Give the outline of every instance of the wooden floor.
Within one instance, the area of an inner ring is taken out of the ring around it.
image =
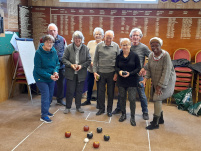
[[[165,125],[160,125],[159,129],[151,131],[146,130],[145,127],[150,121],[146,121],[142,119],[142,115],[140,103],[137,101],[136,114],[136,127],[131,126],[129,121],[130,117],[129,102],[127,102],[127,120],[122,123],[118,122],[120,115],[114,115],[109,119],[106,114],[98,116],[95,115],[97,111],[95,102],[93,100],[92,105],[84,107],[85,113],[83,114],[76,112],[74,103],[70,114],[63,114],[64,107],[56,105],[56,101],[54,100],[51,106],[50,111],[56,115],[52,117],[53,123],[49,124],[40,121],[40,96],[33,96],[33,105],[26,94],[21,94],[21,95],[6,101],[0,104],[0,151],[7,151],[13,150],[18,151],[91,151],[95,150],[104,151],[199,151],[201,147],[200,143],[201,137],[201,117],[194,116],[185,111],[178,110],[176,106],[168,106],[164,102],[163,106]],[[93,138],[85,145],[84,140],[88,134],[82,130],[84,125],[87,125],[91,128],[88,130],[93,132]],[[153,119],[153,103],[149,102],[149,111],[150,119]],[[97,149],[94,149],[92,145],[94,141],[99,141],[101,146]],[[105,134],[110,135],[110,139],[107,143],[102,139]],[[71,131],[71,138],[65,138],[64,135],[65,131]],[[103,127],[103,133],[96,133],[96,127]],[[114,108],[116,105],[116,99],[114,102]]]

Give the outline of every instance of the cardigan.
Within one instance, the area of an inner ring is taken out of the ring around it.
[[[62,61],[65,66],[65,77],[70,80],[73,80],[74,75],[75,71],[75,70],[71,68],[71,64],[75,64],[75,52],[74,43],[68,45],[64,52],[64,54],[62,58]],[[81,65],[81,68],[78,72],[77,70],[78,80],[79,82],[84,81],[85,81],[87,74],[87,68],[90,64],[91,62],[91,58],[89,52],[89,50],[86,45],[82,44],[81,49],[79,51],[79,65]]]

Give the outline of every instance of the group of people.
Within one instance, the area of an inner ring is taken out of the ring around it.
[[[49,118],[54,115],[48,111],[52,100],[55,80],[57,83],[57,103],[67,106],[66,107],[63,114],[69,114],[72,104],[73,97],[75,96],[75,100],[76,110],[81,113],[85,113],[81,106],[90,105],[91,103],[92,93],[95,79],[97,83],[97,106],[98,111],[96,115],[101,115],[107,111],[107,116],[110,117],[114,114],[122,113],[119,122],[126,120],[126,106],[127,92],[130,103],[130,113],[131,115],[130,122],[132,126],[136,126],[135,118],[136,98],[136,94],[138,93],[141,104],[144,121],[149,119],[147,100],[144,89],[147,79],[152,78],[153,92],[154,110],[153,121],[145,128],[150,130],[159,128],[159,125],[164,123],[162,107],[162,101],[173,94],[176,78],[175,72],[168,52],[161,49],[163,42],[159,37],[153,37],[150,41],[150,46],[152,51],[140,41],[143,36],[142,31],[138,28],[132,29],[128,38],[122,38],[120,41],[121,50],[118,44],[113,41],[114,37],[114,33],[111,29],[104,33],[103,29],[99,27],[95,28],[93,33],[95,40],[89,41],[87,45],[84,45],[84,37],[81,31],[75,31],[72,36],[71,44],[67,45],[66,41],[63,37],[58,35],[58,27],[52,23],[48,25],[48,35],[46,35],[41,39],[41,43],[38,50],[36,52],[34,60],[34,69],[33,74],[37,85],[41,93],[41,116],[40,120],[50,124],[53,121]],[[82,93],[86,77],[88,84],[87,100],[81,104]],[[115,83],[118,87],[118,100],[116,108],[112,113]],[[66,103],[62,100],[63,98],[64,76],[67,80],[66,99]],[[105,98],[106,84],[107,86],[107,94],[108,98],[107,107],[105,105]],[[145,57],[148,57],[148,62],[145,66]]]

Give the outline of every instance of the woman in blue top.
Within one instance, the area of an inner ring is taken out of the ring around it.
[[[53,121],[48,117],[52,117],[54,115],[49,112],[50,103],[52,99],[54,88],[54,83],[59,77],[58,72],[59,66],[59,62],[58,58],[57,53],[54,47],[52,47],[54,43],[54,39],[53,36],[49,35],[47,35],[43,37],[43,43],[40,45],[38,50],[36,51],[34,59],[34,68],[33,75],[36,82],[36,84],[39,89],[41,93],[41,116],[40,120],[45,122],[46,123],[50,123]]]

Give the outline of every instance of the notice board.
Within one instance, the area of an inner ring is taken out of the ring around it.
[[[110,8],[74,8],[52,7],[32,7],[31,10],[32,15],[33,37],[35,46],[37,46],[40,38],[47,33],[47,27],[49,23],[55,23],[58,27],[59,34],[66,39],[68,44],[70,44],[72,37],[72,33],[77,30],[82,31],[85,37],[85,45],[89,41],[94,39],[93,35],[93,31],[95,27],[100,27],[104,29],[104,31],[109,30],[114,30],[115,36],[114,41],[119,44],[120,38],[124,38],[128,37],[131,30],[135,27],[137,27],[141,29],[143,33],[143,37],[141,42],[145,44],[150,48],[149,41],[151,38],[156,36],[161,38],[164,42],[163,49],[167,50],[172,57],[174,51],[179,48],[187,48],[191,53],[193,61],[196,52],[201,49],[201,10],[195,9],[184,10],[182,9],[128,9],[124,8],[120,9]]]

